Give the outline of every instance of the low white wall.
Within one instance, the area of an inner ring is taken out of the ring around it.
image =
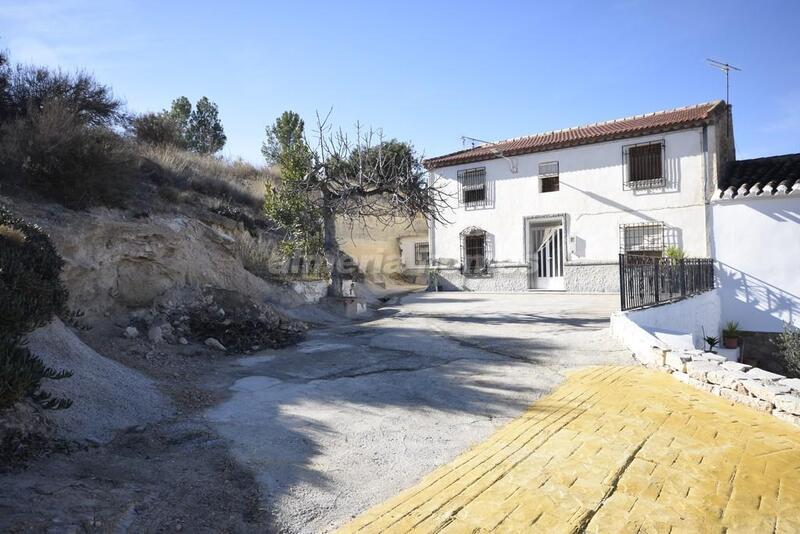
[[[319,302],[322,298],[326,296],[329,283],[327,280],[322,280],[318,281],[295,281],[291,283],[292,290],[301,295],[306,302],[314,304]]]
[[[656,337],[657,334],[664,338],[672,335],[689,334],[695,348],[703,348],[703,329],[708,336],[720,336],[721,314],[720,296],[717,289],[677,302],[644,309],[618,312],[611,316],[611,332],[630,350],[639,357],[651,353],[653,347],[669,348],[668,344]]]
[[[800,196],[783,197],[758,197],[716,201],[711,204],[712,254],[716,261],[723,320],[739,321],[742,330],[770,332],[782,331],[786,322],[800,327]]]

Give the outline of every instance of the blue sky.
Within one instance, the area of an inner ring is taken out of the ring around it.
[[[195,100],[204,94],[218,103],[229,141],[223,153],[259,163],[264,127],[285,109],[297,110],[310,124],[316,111],[324,113],[333,107],[332,122],[347,128],[357,121],[383,129],[386,135],[410,141],[427,157],[462,148],[461,135],[494,140],[724,98],[724,76],[706,65],[705,57],[723,59],[744,69],[731,80],[738,157],[744,158],[800,151],[800,2],[792,0],[702,2],[621,0],[606,2],[573,1],[545,2],[264,2],[29,0],[22,2],[0,0],[0,47],[8,48],[13,60],[87,69],[112,87],[134,111],[160,110],[181,94]]]

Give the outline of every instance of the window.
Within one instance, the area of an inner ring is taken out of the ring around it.
[[[487,201],[486,178],[486,172],[484,167],[476,168],[458,171],[458,181],[460,185],[460,200],[462,205],[467,206],[483,206]]]
[[[468,274],[475,274],[484,272],[486,267],[485,256],[485,233],[469,235],[464,236],[465,260],[464,271]]]
[[[415,265],[423,265],[427,266],[429,263],[429,243],[415,243]]]
[[[664,245],[664,224],[660,222],[654,223],[630,224],[620,226],[621,246],[621,253],[642,256],[658,257],[662,256]]]
[[[665,185],[664,166],[664,141],[645,143],[623,147],[626,170],[625,183],[627,189],[633,189],[659,187]]]
[[[540,192],[544,193],[549,192],[554,192],[559,190],[559,162],[555,162],[539,163]]]

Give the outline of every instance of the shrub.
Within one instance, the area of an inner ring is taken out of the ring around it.
[[[48,393],[40,389],[42,379],[58,380],[72,376],[72,372],[64,371],[56,371],[44,365],[42,361],[31,353],[19,340],[0,340],[0,410],[7,408],[25,397],[31,398],[34,402],[47,409],[63,409],[72,405],[72,400],[61,398],[54,398]]]
[[[64,312],[68,293],[59,278],[63,262],[47,236],[37,227],[14,216],[0,205],[0,411],[27,396],[46,408],[67,408],[71,402],[64,399],[54,399],[40,388],[41,379],[59,379],[72,375],[67,371],[58,372],[47,367],[23,345],[23,336],[33,329],[46,323],[56,314]]]
[[[3,310],[0,316],[0,332],[18,336],[47,323],[53,315],[64,312],[67,298],[67,292],[59,278],[63,263],[48,237],[37,226],[32,225],[13,215],[5,208],[0,205],[0,289],[0,304]]]
[[[787,325],[784,329],[783,333],[779,335],[776,342],[788,372],[791,376],[800,377],[800,329]]]
[[[667,258],[677,260],[685,259],[686,257],[685,251],[679,247],[673,245],[668,247],[665,252]]]
[[[275,177],[266,168],[259,168],[242,161],[231,161],[211,156],[192,153],[175,147],[167,146],[142,145],[138,148],[141,155],[155,165],[150,171],[150,175],[156,182],[169,184],[181,190],[191,190],[220,200],[225,203],[260,208],[263,201],[264,183],[274,181]]]
[[[94,205],[121,205],[129,188],[132,166],[132,159],[123,141],[118,135],[106,128],[84,124],[79,116],[70,108],[56,101],[46,102],[42,110],[35,110],[3,126],[0,155],[5,165],[5,179],[20,180],[32,189],[69,207],[84,207]]]
[[[146,113],[133,118],[130,125],[130,129],[136,140],[143,143],[160,146],[173,146],[181,148],[185,148],[185,143],[180,126],[176,120],[167,113]]]
[[[23,65],[17,65],[15,69],[11,69],[8,74],[7,104],[12,117],[23,117],[31,113],[41,110],[50,103],[56,101],[66,108],[71,110],[78,120],[87,125],[110,127],[122,123],[125,119],[122,102],[114,97],[110,88],[96,81],[90,74],[83,72],[69,73],[59,70],[52,70],[46,67]]]

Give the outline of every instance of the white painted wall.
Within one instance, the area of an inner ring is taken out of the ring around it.
[[[630,350],[639,356],[646,358],[652,347],[671,348],[671,339],[678,341],[681,335],[691,338],[691,344],[698,349],[704,348],[703,332],[710,336],[720,336],[720,328],[721,302],[718,290],[713,290],[674,303],[637,310],[614,313],[611,318],[611,329],[614,336],[618,339]]]
[[[692,256],[707,256],[705,196],[705,167],[703,127],[693,129],[517,156],[518,173],[512,173],[508,162],[500,159],[436,169],[434,177],[452,194],[455,206],[458,192],[457,174],[458,170],[485,166],[489,187],[494,187],[494,207],[467,210],[463,207],[445,211],[444,218],[452,224],[437,224],[433,232],[433,254],[443,264],[457,265],[460,260],[460,233],[465,227],[476,226],[486,230],[494,241],[494,260],[501,263],[525,264],[524,219],[531,216],[568,213],[568,234],[576,238],[575,248],[568,253],[567,261],[596,260],[616,260],[619,252],[619,224],[662,221],[674,229],[675,243]],[[660,189],[647,191],[623,190],[623,145],[660,140],[665,140],[667,186]],[[539,193],[538,164],[550,161],[560,161],[560,192]],[[708,127],[709,172],[714,172],[714,124]]]
[[[782,332],[785,322],[800,327],[800,196],[775,196],[713,201],[710,208],[712,225],[712,251],[717,264],[723,319],[738,321],[743,330],[770,332]]]
[[[428,264],[416,264],[415,249],[415,243],[428,243],[427,239],[423,237],[414,236],[412,237],[400,237],[401,264],[404,269],[419,269],[426,268]]]

